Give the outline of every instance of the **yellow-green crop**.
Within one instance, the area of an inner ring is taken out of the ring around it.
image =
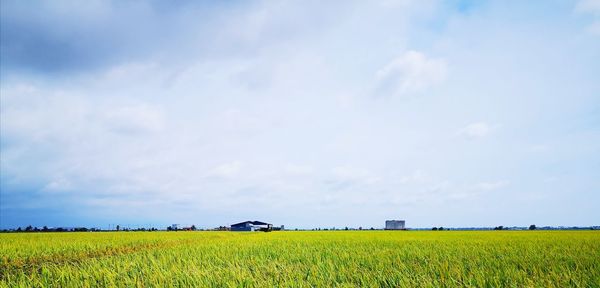
[[[291,232],[266,233],[252,232],[198,232],[42,233],[0,234],[0,287],[160,287],[164,286],[191,287],[462,287],[600,287],[600,233],[593,231],[500,231],[460,232],[450,231],[428,232],[394,231],[345,231]]]

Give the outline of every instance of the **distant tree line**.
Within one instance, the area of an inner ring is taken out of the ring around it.
[[[50,228],[46,226],[41,227],[34,227],[30,225],[24,228],[20,227],[16,228],[18,229],[13,230],[3,229],[2,232],[86,232],[90,231],[91,232],[100,231],[102,230],[96,228],[76,227],[70,228],[58,227],[54,227]]]
[[[494,227],[493,230],[509,230],[509,228],[508,227],[500,226],[496,226],[498,227]],[[528,230],[535,230],[537,229],[536,225],[533,224],[529,226]]]
[[[305,231],[343,231],[341,230],[346,231],[353,230],[351,231],[358,230],[360,231],[365,230],[381,230],[381,228],[377,229],[373,227],[367,228],[363,228],[362,226],[357,228],[349,227],[345,226],[347,227],[341,228],[332,227],[330,228],[320,228],[320,227],[309,229],[301,229],[300,230]],[[299,229],[295,228],[294,230],[299,230]]]
[[[450,230],[450,229],[442,227],[434,227],[430,230],[435,231],[437,231]],[[509,228],[507,227],[501,226],[497,226],[492,229],[494,230],[509,230]],[[530,225],[528,229],[529,230],[535,230],[537,229],[536,225]],[[591,227],[592,230],[595,228]]]
[[[192,227],[185,227],[180,229],[180,228],[175,227],[175,228],[171,226],[167,226],[166,230],[169,231],[196,231],[197,229],[195,225],[190,226]]]
[[[130,231],[159,231],[159,229],[153,227],[149,228],[137,228],[133,229],[129,228],[121,228],[120,225],[116,225],[115,230],[110,230],[112,229],[105,230],[97,228],[77,227],[71,227],[67,228],[63,227],[49,227],[45,226],[41,227],[35,227],[29,224],[26,228],[19,227],[16,229],[4,229],[0,230],[0,231],[5,233],[10,232],[29,232],[33,233],[40,232],[94,232],[119,231],[127,232]],[[196,230],[196,228],[193,224],[192,227],[185,229],[188,230]]]
[[[26,228],[19,227],[16,229],[2,229],[0,232],[6,233],[11,232],[91,232],[124,231],[122,232],[135,231],[160,231],[156,228],[124,228],[117,224],[114,229],[105,229],[81,227],[49,227],[45,226],[41,227],[35,227],[29,224]],[[575,226],[571,227],[553,227],[549,226],[539,227],[533,224],[528,227],[512,227],[498,226],[491,228],[454,228],[434,227],[430,229],[433,231],[458,230],[512,230],[594,230],[600,230],[600,226],[595,226],[579,227]],[[211,229],[198,229],[194,224],[189,227],[178,228],[180,227],[167,226],[163,231],[195,231],[199,230],[204,231],[228,231],[230,230],[229,226],[221,226]],[[348,230],[381,230],[381,228],[373,228],[375,227],[365,228],[361,227],[355,228],[346,227],[340,228],[333,227],[329,228],[322,228],[307,229],[291,229],[294,230],[331,231]],[[413,230],[426,230],[428,229],[416,228]]]

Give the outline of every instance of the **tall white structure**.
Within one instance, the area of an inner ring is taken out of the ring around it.
[[[386,220],[385,225],[385,230],[404,230],[405,228],[405,220]]]

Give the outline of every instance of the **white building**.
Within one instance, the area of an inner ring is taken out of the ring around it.
[[[404,230],[405,228],[405,220],[386,220],[385,225],[385,230]]]

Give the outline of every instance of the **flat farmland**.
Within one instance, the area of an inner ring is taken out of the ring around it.
[[[61,233],[0,233],[0,287],[147,287],[166,286],[191,287],[458,287],[600,287],[600,233],[595,231],[345,231],[225,232],[101,232]]]

